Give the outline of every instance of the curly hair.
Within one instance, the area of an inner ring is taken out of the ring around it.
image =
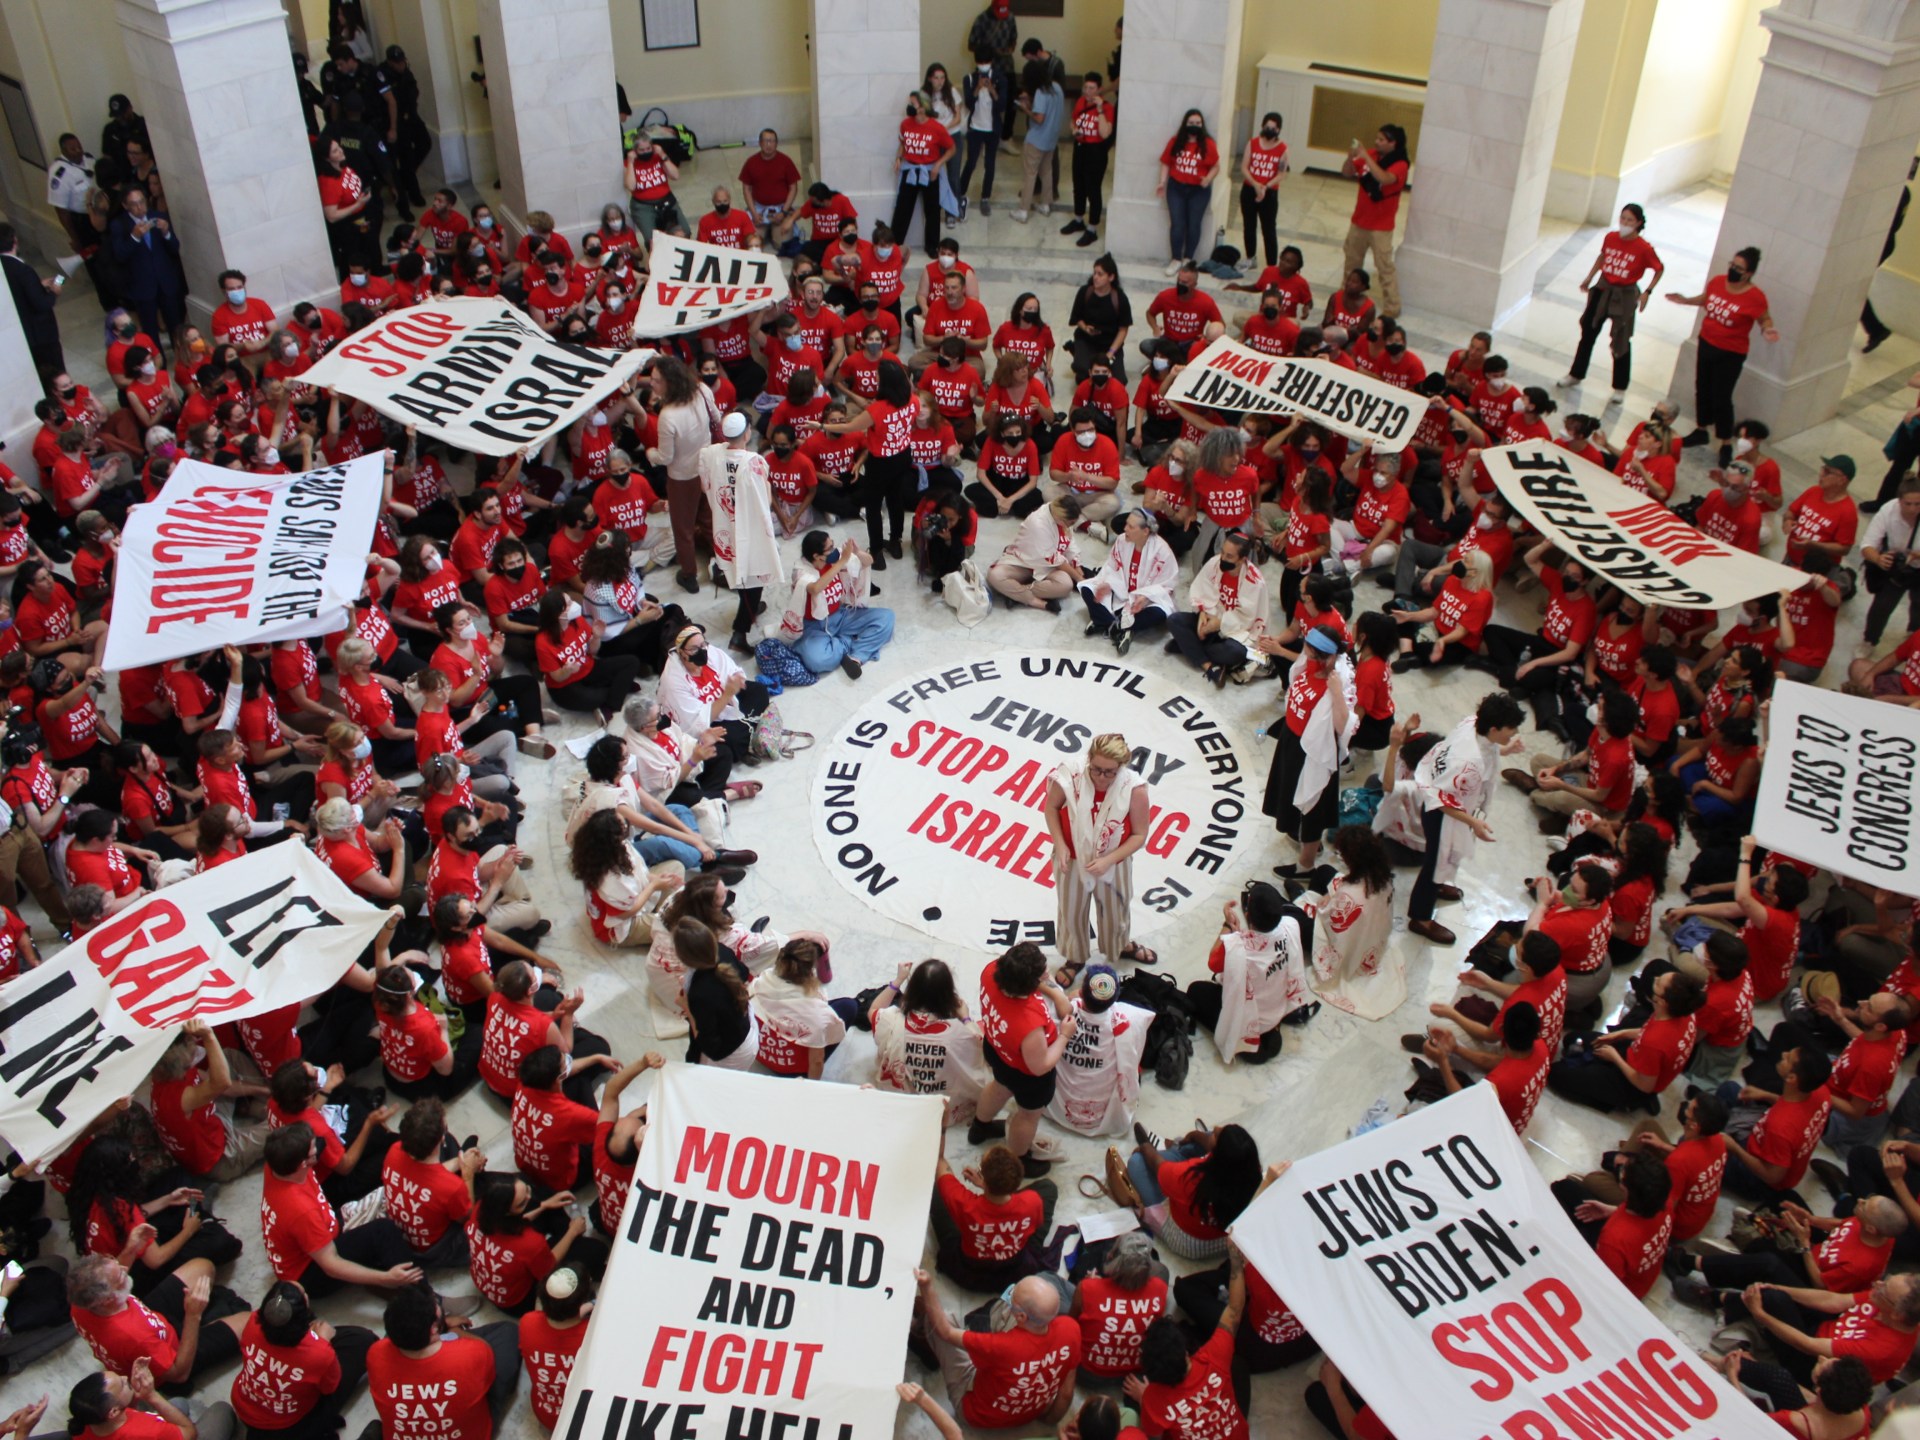
[[[568,858],[571,874],[589,891],[595,891],[609,874],[632,875],[635,869],[634,853],[627,841],[627,825],[614,809],[604,809],[593,814],[576,832]]]

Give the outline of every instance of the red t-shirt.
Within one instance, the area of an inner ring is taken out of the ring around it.
[[[970,1260],[992,1263],[1014,1260],[1041,1232],[1043,1209],[1040,1196],[1031,1190],[1019,1190],[1005,1204],[997,1205],[962,1182],[956,1174],[948,1173],[938,1177],[935,1188],[959,1231],[961,1254]]]
[[[1641,1074],[1651,1076],[1656,1080],[1655,1093],[1662,1092],[1684,1069],[1692,1050],[1696,1033],[1694,1016],[1649,1020],[1637,1038],[1630,1044],[1626,1057],[1629,1067]]]
[[[605,1232],[617,1235],[631,1186],[637,1158],[637,1152],[626,1162],[617,1161],[611,1154],[610,1143],[616,1121],[599,1121],[595,1128],[592,1153],[593,1174],[596,1187],[599,1218]]]
[[[1869,1102],[1866,1115],[1877,1116],[1886,1113],[1888,1095],[1908,1047],[1906,1033],[1901,1029],[1880,1040],[1864,1033],[1853,1038],[1833,1066],[1828,1088],[1833,1094]]]
[[[1618,285],[1637,285],[1641,277],[1649,270],[1665,268],[1656,251],[1642,236],[1624,237],[1616,230],[1608,233],[1603,240],[1600,258],[1601,278],[1608,283]]]
[[[511,1125],[515,1162],[519,1169],[554,1190],[572,1188],[578,1171],[578,1146],[592,1144],[598,1116],[595,1110],[567,1098],[559,1089],[541,1090],[521,1086],[513,1099]]]
[[[153,1079],[150,1089],[150,1104],[155,1124],[169,1153],[192,1174],[204,1175],[221,1161],[226,1148],[226,1131],[213,1104],[208,1103],[188,1113],[183,1107],[184,1092],[203,1081],[203,1073],[196,1067],[177,1080]]]
[[[1623,1205],[1607,1219],[1595,1244],[1596,1253],[1608,1270],[1621,1280],[1636,1298],[1644,1298],[1660,1274],[1672,1229],[1672,1214],[1664,1209],[1654,1217],[1637,1216]]]
[[[1749,353],[1751,333],[1759,319],[1768,312],[1769,304],[1766,293],[1756,286],[1749,286],[1743,293],[1735,294],[1730,291],[1727,279],[1722,275],[1711,278],[1707,283],[1699,339],[1722,350],[1740,354]]]
[[[70,1308],[70,1319],[103,1367],[119,1375],[128,1375],[135,1360],[146,1356],[157,1375],[172,1367],[178,1355],[178,1335],[169,1321],[131,1296],[124,1309],[107,1317],[74,1307]]]
[[[269,1170],[264,1173],[261,1203],[261,1220],[264,1248],[277,1279],[296,1280],[308,1269],[314,1253],[330,1244],[338,1234],[338,1218],[322,1191],[316,1174],[309,1168],[299,1180],[282,1180]]]
[[[522,1363],[531,1385],[530,1401],[536,1420],[550,1432],[557,1424],[576,1356],[587,1334],[588,1324],[583,1321],[562,1328],[554,1326],[545,1314],[534,1310],[519,1319],[519,1344]]]
[[[1786,1167],[1778,1189],[1796,1189],[1805,1174],[1814,1151],[1821,1140],[1831,1109],[1828,1087],[1822,1086],[1809,1096],[1793,1101],[1782,1099],[1772,1105],[1749,1136],[1745,1147],[1752,1156],[1769,1164]]]
[[[1078,1319],[1081,1333],[1083,1369],[1097,1376],[1123,1376],[1137,1370],[1142,1339],[1152,1320],[1167,1312],[1169,1290],[1166,1282],[1154,1276],[1138,1291],[1126,1291],[1104,1276],[1095,1274],[1081,1280],[1078,1292]]]
[[[1379,183],[1380,198],[1374,199],[1365,187],[1357,187],[1355,205],[1351,220],[1353,226],[1370,231],[1390,231],[1395,227],[1401,195],[1406,187],[1409,171],[1408,161],[1400,160],[1386,167],[1388,179]],[[1377,151],[1369,150],[1369,154],[1377,165],[1380,157]]]
[[[476,1216],[469,1219],[466,1231],[470,1249],[470,1270],[477,1289],[497,1305],[508,1310],[523,1303],[537,1282],[543,1281],[557,1263],[548,1244],[538,1231],[527,1225],[515,1233],[488,1234],[479,1228]]]
[[[1176,288],[1170,287],[1158,293],[1148,308],[1148,315],[1161,317],[1164,336],[1176,341],[1191,342],[1199,338],[1208,324],[1222,322],[1221,313],[1212,297],[1196,287],[1183,297]]]
[[[341,1366],[332,1344],[310,1329],[295,1345],[274,1345],[267,1340],[257,1314],[249,1315],[241,1337],[242,1365],[232,1384],[231,1401],[235,1412],[246,1425],[270,1432],[284,1429],[311,1413],[323,1396],[335,1392],[341,1381]]]
[[[754,204],[768,206],[784,202],[801,177],[793,161],[783,153],[777,151],[770,159],[757,150],[744,161],[737,176]]]
[[[1248,1423],[1235,1398],[1230,1373],[1234,1359],[1234,1335],[1219,1328],[1192,1355],[1186,1377],[1176,1386],[1148,1383],[1140,1402],[1141,1417],[1147,1431],[1171,1440],[1251,1440]]]
[[[394,1018],[381,1011],[377,1016],[380,1049],[383,1066],[400,1082],[410,1083],[424,1079],[448,1047],[435,1015],[424,1006],[416,1003],[404,1017]]]
[[[1896,1377],[1912,1354],[1917,1332],[1896,1328],[1881,1318],[1868,1290],[1855,1293],[1851,1309],[1820,1325],[1819,1335],[1832,1341],[1832,1353],[1837,1357],[1849,1357],[1862,1360],[1875,1384],[1887,1383]]]
[[[1160,163],[1168,167],[1170,180],[1191,185],[1201,185],[1203,176],[1218,168],[1219,154],[1217,143],[1210,137],[1203,140],[1182,142],[1177,134],[1168,140],[1160,158]]]
[[[1724,1049],[1741,1045],[1751,1028],[1754,997],[1753,977],[1749,969],[1743,969],[1740,975],[1731,980],[1710,978],[1706,988],[1706,1001],[1696,1015],[1700,1038],[1703,1043]]]
[[[1186,1160],[1163,1163],[1156,1177],[1168,1204],[1169,1216],[1185,1233],[1197,1239],[1219,1239],[1226,1235],[1225,1229],[1203,1218],[1196,1208],[1195,1195],[1200,1177],[1198,1171],[1204,1156]]]
[[[452,1225],[463,1223],[471,1210],[471,1197],[464,1181],[436,1159],[414,1160],[397,1141],[390,1146],[381,1171],[388,1214],[404,1233],[410,1246],[421,1252],[438,1242]]]
[[[496,1368],[489,1344],[468,1334],[441,1340],[435,1353],[425,1358],[409,1357],[385,1337],[374,1344],[367,1355],[368,1387],[382,1423],[385,1440],[491,1440],[492,1424],[489,1401]]]
[[[1762,905],[1767,915],[1764,925],[1748,920],[1742,926],[1740,937],[1748,946],[1749,962],[1746,973],[1753,977],[1755,1002],[1764,1003],[1779,995],[1787,986],[1798,948],[1800,922],[1797,912],[1785,911]]]
[[[496,1094],[511,1100],[519,1091],[518,1069],[522,1060],[545,1043],[553,1022],[550,1017],[531,1002],[514,1002],[497,990],[489,996],[479,1067],[481,1076]]]
[[[1674,1227],[1672,1238],[1675,1243],[1694,1238],[1703,1231],[1711,1219],[1720,1190],[1726,1163],[1726,1143],[1723,1136],[1713,1136],[1684,1140],[1669,1153],[1665,1163],[1671,1180],[1670,1205]]]
[[[1502,1107],[1517,1133],[1524,1134],[1544,1090],[1547,1072],[1552,1056],[1545,1045],[1537,1041],[1532,1051],[1526,1058],[1507,1053],[1487,1076],[1498,1094]]]
[[[1022,1074],[1034,1074],[1022,1053],[1025,1036],[1039,1030],[1048,1046],[1052,1045],[1058,1032],[1054,1007],[1039,993],[1020,998],[1009,997],[998,987],[994,966],[988,965],[981,977],[981,1024],[986,1040],[1005,1063]]]
[[[961,1417],[970,1425],[984,1429],[999,1429],[1028,1424],[1046,1413],[1069,1374],[1079,1365],[1081,1346],[1078,1322],[1063,1314],[1054,1319],[1043,1336],[1018,1328],[1001,1333],[965,1332],[963,1346],[976,1367],[976,1380],[961,1402]]]
[[[1862,1238],[1862,1228],[1857,1218],[1848,1218],[1816,1247],[1814,1254],[1824,1288],[1837,1293],[1855,1292],[1868,1289],[1886,1270],[1894,1249],[1893,1244],[1867,1245]]]
[[[1787,538],[1787,559],[1789,564],[1798,567],[1805,556],[1807,546],[1812,543],[1852,546],[1856,538],[1858,526],[1858,507],[1850,495],[1845,494],[1829,502],[1817,487],[1811,487],[1795,498],[1787,508],[1793,520]]]

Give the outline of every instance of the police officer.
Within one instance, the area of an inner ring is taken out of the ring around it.
[[[431,134],[419,111],[419,79],[412,73],[404,48],[391,44],[386,51],[386,63],[377,71],[390,97],[393,121],[386,138],[401,219],[411,218],[409,204],[424,207],[427,203],[418,183],[417,169],[431,151]]]
[[[58,143],[59,154],[50,167],[48,174],[48,202],[56,211],[76,251],[82,252],[98,243],[88,220],[87,204],[93,188],[94,156],[86,152],[79,138],[71,132],[60,135]]]

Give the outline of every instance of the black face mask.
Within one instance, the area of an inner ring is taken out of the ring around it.
[[[1238,567],[1238,562],[1227,559],[1223,557],[1220,562],[1220,566],[1222,573],[1230,574],[1235,572]]]
[[[1105,374],[1093,373],[1090,378],[1092,388],[1097,389],[1102,388],[1111,381],[1111,374]]]
[[[1267,127],[1262,129],[1262,134],[1264,138],[1270,140],[1278,138],[1280,132],[1277,128]]]
[[[710,374],[704,373],[700,376],[701,382],[711,387],[718,385],[721,377],[717,371]]]
[[[60,392],[63,399],[71,401],[77,397],[78,389],[74,386],[70,386],[65,388]]]
[[[1185,282],[1178,282],[1175,287],[1177,294],[1183,297],[1191,293],[1193,286]]]
[[[1265,318],[1271,321],[1277,319],[1279,315],[1279,309],[1276,305],[1271,307],[1263,307],[1262,313]]]
[[[527,569],[525,561],[517,564],[504,566],[501,572],[509,579],[517,581],[522,578]]]
[[[714,213],[720,216],[724,216],[728,214],[731,208],[729,204],[720,204],[716,203],[714,207]]]
[[[860,301],[860,308],[865,312],[870,314],[877,312],[879,306],[879,302],[877,298],[865,298]]]
[[[686,654],[684,658],[687,665],[696,670],[705,668],[709,654],[707,647],[703,646]]]
[[[563,273],[558,270],[547,270],[546,277],[550,285],[557,286],[561,284],[563,280]]]
[[[1393,342],[1385,346],[1386,353],[1391,356],[1398,357],[1405,353],[1407,346],[1401,342]]]
[[[1748,277],[1746,272],[1734,266],[1729,266],[1727,273],[1728,280],[1733,283],[1743,283]]]
[[[1040,318],[1039,312],[1036,310],[1024,312],[1022,318],[1025,323],[1038,325]]]
[[[449,837],[457,849],[470,853],[479,849],[480,843],[480,837],[477,833],[464,839]]]
[[[793,452],[794,447],[790,445],[776,445],[772,447],[776,456],[783,458],[790,456]]]
[[[841,234],[840,239],[843,246],[857,246],[858,237],[857,232],[848,231]]]

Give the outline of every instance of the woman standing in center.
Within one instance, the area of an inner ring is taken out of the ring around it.
[[[1210,197],[1210,187],[1220,165],[1219,146],[1208,133],[1203,113],[1195,108],[1185,113],[1180,130],[1169,140],[1160,158],[1160,178],[1155,192],[1166,197],[1170,218],[1170,260],[1164,273],[1171,278],[1184,265],[1192,265],[1203,238],[1203,223]]]
[[[1130,765],[1132,751],[1122,734],[1110,732],[1092,738],[1084,765],[1062,764],[1049,778],[1044,806],[1052,839],[1052,874],[1058,900],[1056,944],[1067,963],[1056,978],[1069,987],[1089,959],[1089,929],[1095,929],[1102,957],[1111,965],[1127,959],[1148,965],[1157,963],[1157,953],[1130,938],[1131,857],[1146,843],[1151,798],[1147,783]]]

